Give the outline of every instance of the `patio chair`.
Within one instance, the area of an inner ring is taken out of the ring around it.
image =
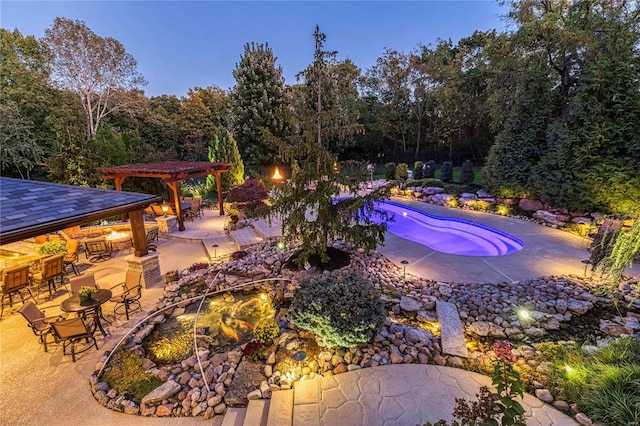
[[[95,280],[95,277],[93,273],[87,274],[70,278],[69,281],[70,295],[77,295],[81,287],[88,287],[99,288]]]
[[[158,227],[152,227],[154,228],[149,228],[146,233],[146,239],[147,249],[149,250],[156,251],[157,249],[157,243],[159,240]]]
[[[45,353],[48,351],[47,342],[47,337],[51,332],[51,324],[64,318],[60,316],[52,317],[46,317],[44,313],[33,303],[30,301],[26,301],[18,311],[26,320],[29,326],[37,337],[39,338],[39,343],[43,345]]]
[[[49,297],[52,298],[56,288],[56,280],[60,279],[60,284],[62,285],[64,281],[64,271],[63,262],[64,254],[53,255],[42,260],[41,269],[42,270],[33,275],[33,280],[37,282],[38,296],[39,299],[41,290],[46,285],[48,287]]]
[[[141,309],[140,301],[142,288],[141,281],[141,271],[136,271],[128,270],[126,273],[126,277],[125,282],[112,287],[112,289],[117,287],[122,286],[123,290],[121,294],[112,297],[110,301],[115,303],[114,312],[115,317],[124,313],[128,321],[129,317],[129,312]]]
[[[50,323],[53,334],[57,342],[63,342],[63,354],[67,355],[67,347],[71,347],[72,362],[76,362],[76,353],[81,353],[95,346],[96,350],[99,349],[91,328],[88,328],[82,318],[73,318],[69,319],[64,319]],[[78,351],[76,349],[76,344],[81,342],[83,339],[88,344],[91,340],[93,343]]]
[[[191,202],[191,208],[189,209],[187,213],[188,217],[192,219],[192,221],[194,217],[202,218],[202,198],[194,198]]]
[[[112,254],[112,248],[108,241],[107,241],[105,237],[100,237],[98,238],[88,239],[84,241],[86,258],[93,263],[97,261],[105,260],[110,258]]]
[[[67,254],[64,256],[63,261],[65,272],[67,268],[70,265],[72,269],[76,276],[80,275],[76,263],[79,259],[78,257],[79,241],[76,239],[68,239],[66,242]]]
[[[31,285],[30,264],[26,263],[7,268],[2,273],[1,279],[2,283],[2,297],[0,300],[0,316],[1,318],[4,310],[4,302],[5,298],[9,297],[9,306],[12,307],[13,303],[13,295],[17,293],[24,305],[25,302],[23,294],[25,290],[32,299],[36,301],[29,287]]]
[[[166,215],[162,208],[162,206],[155,204],[150,206],[157,217],[162,217]]]

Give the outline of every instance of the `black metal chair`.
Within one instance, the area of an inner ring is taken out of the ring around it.
[[[159,240],[159,235],[157,226],[152,228],[149,228],[146,233],[146,242],[148,250],[156,251],[157,249],[157,244]]]
[[[43,345],[45,353],[47,350],[47,336],[52,333],[51,324],[64,318],[60,316],[52,317],[46,317],[44,313],[33,303],[30,301],[26,301],[18,311],[26,320],[29,326],[37,337],[39,338],[39,342]]]
[[[63,354],[67,356],[67,347],[71,347],[72,362],[76,362],[76,353],[81,353],[95,346],[97,351],[99,349],[95,337],[94,337],[92,328],[88,328],[82,318],[73,318],[69,319],[64,319],[50,323],[55,340],[63,343]],[[83,339],[88,344],[91,340],[93,343],[78,351],[76,349],[76,344],[81,342]]]
[[[105,260],[110,258],[112,254],[112,249],[111,244],[107,241],[105,237],[98,237],[100,238],[88,239],[84,241],[85,249],[85,253],[88,260],[93,263],[97,261]]]
[[[121,294],[112,297],[110,301],[115,303],[114,312],[114,316],[125,314],[127,321],[129,318],[129,312],[141,309],[140,301],[142,288],[141,279],[142,275],[140,271],[127,270],[125,282],[117,285],[111,288],[122,286],[123,290]]]

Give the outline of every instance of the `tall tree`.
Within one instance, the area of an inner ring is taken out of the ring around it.
[[[72,91],[79,96],[86,114],[86,123],[87,139],[94,138],[103,118],[116,110],[125,108],[139,98],[130,96],[130,91],[147,83],[137,69],[136,60],[127,52],[122,44],[113,38],[98,36],[81,21],[62,18],[56,18],[51,28],[46,29],[43,40],[53,55],[51,80],[58,87]]]
[[[376,223],[370,219],[374,206],[374,201],[385,194],[384,188],[364,196],[358,194],[362,184],[367,179],[366,168],[362,165],[352,167],[341,172],[336,163],[336,151],[330,151],[331,146],[337,149],[344,145],[344,139],[359,128],[350,115],[354,113],[343,108],[345,97],[336,95],[332,89],[341,85],[337,78],[341,72],[330,72],[329,68],[334,66],[331,60],[336,53],[324,51],[325,36],[317,26],[314,34],[315,48],[314,63],[302,73],[306,84],[297,86],[292,98],[296,101],[297,134],[282,140],[270,138],[279,145],[281,154],[286,161],[290,161],[296,171],[286,185],[279,185],[275,187],[269,216],[281,217],[283,221],[283,234],[285,241],[300,244],[300,251],[297,260],[300,267],[314,254],[319,256],[324,263],[328,260],[328,245],[339,239],[355,246],[373,250],[383,240],[386,229],[385,219]],[[347,192],[350,196],[336,202],[335,198]],[[328,102],[323,101],[328,95]]]
[[[244,181],[244,164],[240,156],[236,142],[232,134],[225,128],[221,127],[216,133],[213,146],[209,147],[208,158],[210,162],[231,163],[231,168],[221,176],[221,183],[223,192],[227,192],[232,186],[240,184]],[[212,190],[216,189],[215,177],[211,175],[207,179],[207,189]]]
[[[30,179],[31,177],[31,171],[42,159],[44,151],[38,144],[32,133],[33,123],[23,116],[15,102],[0,100],[0,168],[3,174],[10,174],[11,171],[17,171],[20,177]]]
[[[237,84],[233,89],[231,99],[231,126],[234,134],[238,140],[240,152],[247,163],[254,165],[264,165],[273,163],[277,156],[277,148],[265,138],[264,131],[268,131],[272,135],[276,137],[284,136],[285,126],[282,118],[278,111],[284,106],[284,80],[281,67],[276,65],[276,58],[268,44],[256,44],[252,43],[244,45],[244,52],[234,69],[233,74]]]
[[[183,151],[181,155],[183,159],[193,161],[204,161],[208,152],[208,148],[213,141],[217,127],[214,116],[209,108],[205,103],[202,91],[197,88],[188,90],[188,95],[182,101],[178,118],[178,128]]]

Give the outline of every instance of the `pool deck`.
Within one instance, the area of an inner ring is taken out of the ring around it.
[[[584,275],[584,265],[581,261],[589,258],[589,239],[520,219],[468,210],[450,208],[393,196],[391,200],[434,215],[458,218],[488,226],[507,233],[522,240],[525,245],[523,249],[517,252],[502,256],[462,256],[443,253],[387,232],[385,245],[378,250],[397,265],[401,266],[401,260],[407,260],[406,273],[438,281],[465,283],[491,283],[520,281],[537,277],[564,274]],[[640,266],[636,264],[626,272],[631,275],[640,275]]]

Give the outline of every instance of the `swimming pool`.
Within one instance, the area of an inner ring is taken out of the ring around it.
[[[394,216],[394,221],[388,223],[388,231],[405,239],[419,243],[432,249],[444,253],[467,256],[500,256],[516,252],[524,248],[524,243],[519,239],[501,231],[479,224],[456,218],[435,216],[407,206],[389,201],[377,203],[376,209],[385,211]]]

